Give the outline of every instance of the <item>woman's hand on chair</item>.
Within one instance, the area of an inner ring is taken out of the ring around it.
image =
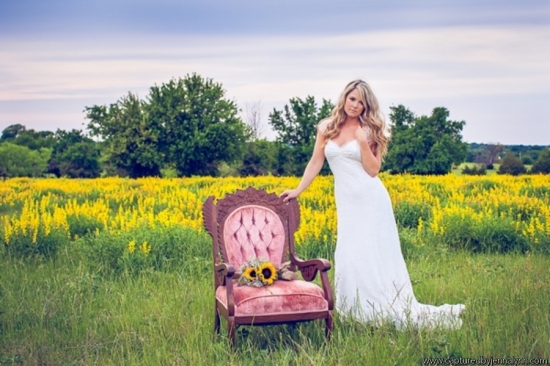
[[[282,193],[281,193],[280,197],[282,197],[284,202],[288,202],[290,199],[294,199],[298,197],[299,195],[299,193],[297,189],[294,189],[290,190],[286,190]]]

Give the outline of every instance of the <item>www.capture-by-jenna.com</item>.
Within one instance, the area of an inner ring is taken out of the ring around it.
[[[505,357],[501,358],[497,357],[486,357],[481,356],[477,357],[457,357],[435,358],[423,358],[423,365],[485,365],[489,366],[498,365],[550,365],[550,361],[546,358],[525,358]]]

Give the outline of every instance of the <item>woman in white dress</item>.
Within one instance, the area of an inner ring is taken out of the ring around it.
[[[460,313],[465,309],[463,304],[436,306],[421,304],[416,300],[401,249],[397,228],[389,195],[383,184],[377,176],[387,149],[387,127],[379,108],[378,101],[367,83],[361,80],[354,80],[346,86],[329,118],[319,122],[313,154],[296,189],[286,190],[281,195],[285,201],[296,197],[307,188],[318,174],[326,158],[334,175],[337,216],[337,241],[335,253],[335,275],[336,309],[342,316],[365,322],[391,321],[399,328],[409,325],[416,327],[437,327],[456,328],[461,326]]]

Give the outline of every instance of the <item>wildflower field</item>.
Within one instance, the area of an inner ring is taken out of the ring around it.
[[[325,343],[322,325],[317,323],[259,328],[239,328],[237,349],[230,350],[223,335],[218,342],[212,342],[213,296],[210,240],[202,228],[201,205],[209,195],[218,197],[249,185],[277,193],[297,185],[299,177],[143,179],[110,178],[90,180],[49,179],[16,179],[0,181],[0,233],[2,240],[0,266],[0,364],[258,364],[296,365],[327,364],[422,364],[422,357],[504,357],[549,358],[550,343],[550,176],[393,176],[381,174],[393,202],[403,250],[419,301],[429,303],[466,303],[463,328],[456,331],[411,329],[400,333],[390,326],[373,329],[337,321],[333,341]],[[302,222],[296,237],[299,256],[333,258],[337,217],[332,191],[332,176],[320,177],[300,197]]]

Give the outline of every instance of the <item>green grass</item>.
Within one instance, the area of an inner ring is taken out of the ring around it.
[[[474,163],[461,163],[457,168],[452,170],[452,174],[459,176],[462,176],[462,172],[463,170],[466,166],[473,167],[478,167],[482,164]],[[486,171],[486,175],[494,175],[498,174],[498,169],[499,171],[500,164],[495,163],[494,165],[494,169],[489,169]],[[531,169],[533,165],[525,165],[528,173]]]
[[[463,169],[467,166],[471,168],[475,166],[475,167],[479,167],[481,165],[477,163],[461,163],[457,168],[452,170],[451,173],[457,176],[462,176],[463,174],[462,173]],[[487,169],[486,171],[486,175],[494,175],[498,174],[498,170],[500,166],[500,164],[494,164],[494,169]]]
[[[0,261],[0,365],[259,365],[420,365],[423,357],[550,357],[550,258],[538,255],[495,255],[436,251],[420,255],[408,254],[408,265],[417,298],[426,304],[466,303],[461,330],[398,330],[388,325],[376,329],[336,320],[334,336],[330,343],[325,341],[322,322],[305,323],[294,326],[240,327],[237,334],[237,347],[232,351],[224,334],[216,340],[212,340],[213,316],[213,296],[212,275],[205,265],[209,258],[199,259],[201,265],[189,266],[180,270],[154,271],[108,276],[95,272],[75,250],[64,250],[53,260],[18,260],[4,256]]]

